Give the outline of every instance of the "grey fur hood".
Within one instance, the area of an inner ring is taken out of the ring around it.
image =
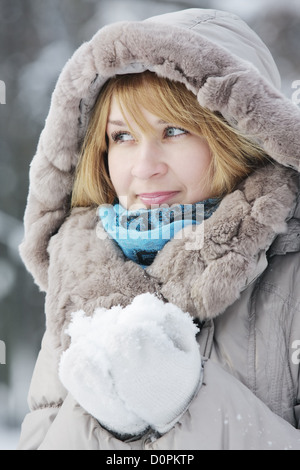
[[[200,105],[219,112],[234,126],[251,138],[259,142],[273,159],[284,166],[299,170],[300,150],[299,140],[300,132],[300,110],[278,90],[280,83],[279,73],[267,48],[243,21],[229,13],[211,10],[190,9],[185,11],[165,15],[145,21],[116,23],[102,28],[91,40],[80,47],[66,65],[60,76],[53,94],[49,114],[30,168],[30,187],[25,216],[25,238],[19,250],[26,266],[41,289],[47,291],[49,261],[48,244],[70,213],[70,197],[81,143],[86,130],[91,110],[103,84],[113,75],[143,71],[148,69],[160,75],[183,83],[197,95]],[[289,216],[296,192],[295,184],[291,183],[290,191],[282,200],[288,209],[282,208],[281,216],[285,219]],[[275,186],[290,173],[281,174],[282,168],[272,179]],[[276,233],[271,230],[266,239],[266,245],[273,239]],[[257,213],[259,205],[263,208],[263,199],[255,206],[252,198],[252,205]],[[266,172],[262,177],[269,178]]]

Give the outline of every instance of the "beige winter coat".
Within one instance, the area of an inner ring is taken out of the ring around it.
[[[76,52],[63,71],[53,95],[50,112],[31,167],[29,197],[25,217],[25,238],[20,250],[26,266],[46,295],[47,328],[33,378],[29,395],[30,412],[24,420],[19,449],[67,449],[121,449],[300,449],[299,343],[300,339],[300,206],[299,201],[300,111],[277,90],[279,75],[269,52],[253,32],[237,17],[223,12],[193,9],[140,22],[113,24],[102,29]],[[251,175],[236,191],[226,196],[213,216],[183,238],[170,241],[146,270],[126,259],[111,239],[100,236],[103,231],[95,208],[78,208],[69,213],[69,204],[78,152],[93,104],[103,83],[116,73],[140,72],[147,69],[183,83],[197,95],[201,105],[222,113],[231,124],[261,143],[273,161]],[[97,306],[108,308],[117,305],[128,306],[137,295],[146,292],[155,293],[199,319],[202,328],[197,338],[205,361],[203,385],[185,413],[171,430],[159,437],[149,433],[136,441],[124,442],[114,437],[80,406],[60,383],[57,370],[60,355],[70,342],[64,332],[73,312],[83,309],[90,316]]]

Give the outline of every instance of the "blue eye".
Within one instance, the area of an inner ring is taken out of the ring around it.
[[[167,127],[165,131],[165,136],[168,137],[176,137],[182,135],[187,134],[187,131],[183,129],[175,127]]]
[[[130,133],[122,131],[117,131],[119,132],[114,132],[111,136],[112,140],[115,142],[119,143],[126,142],[134,140],[133,136]]]

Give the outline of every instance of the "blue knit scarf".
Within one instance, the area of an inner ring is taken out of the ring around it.
[[[119,204],[109,205],[103,205],[99,207],[99,214],[104,228],[110,237],[119,245],[126,257],[139,264],[144,268],[150,265],[159,251],[163,248],[166,243],[173,238],[178,231],[189,225],[200,224],[206,219],[210,217],[220,204],[220,198],[213,198],[194,204],[181,205],[179,204],[168,207],[159,207],[152,209],[148,209],[128,210]]]

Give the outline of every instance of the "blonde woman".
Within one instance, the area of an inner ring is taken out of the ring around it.
[[[31,167],[31,184],[25,218],[25,238],[20,250],[25,264],[46,296],[47,327],[29,392],[30,411],[23,424],[19,449],[68,450],[300,449],[299,361],[295,347],[300,336],[299,262],[300,234],[298,184],[300,111],[278,91],[280,77],[268,49],[248,26],[233,14],[211,10],[190,9],[140,22],[118,23],[105,27],[75,53],[62,73],[53,96],[50,112]]]

